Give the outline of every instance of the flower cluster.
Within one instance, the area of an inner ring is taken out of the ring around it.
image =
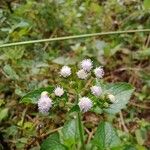
[[[81,61],[79,70],[76,72],[76,76],[80,79],[82,80],[86,80],[92,73],[89,72],[92,72],[95,76],[95,78],[99,79],[103,78],[104,74],[104,71],[102,66],[96,67],[94,70],[93,61],[92,63],[91,59],[83,59],[85,60]],[[41,96],[38,102],[38,108],[41,113],[48,113],[49,110],[52,106],[52,101],[50,97],[49,99],[48,92],[43,92],[42,91]],[[79,107],[82,112],[86,112],[92,108],[93,104],[92,100],[89,98],[84,96],[80,98],[78,103]],[[101,87],[97,85],[90,86],[91,94],[97,97],[100,97],[102,94],[102,89]],[[72,71],[70,67],[68,66],[63,66],[60,71],[60,75],[65,78],[68,78],[72,73]],[[64,90],[63,87],[57,86],[54,90],[54,92],[55,96],[60,97],[64,94]],[[115,98],[112,94],[108,94],[107,97],[108,98],[110,102],[114,103],[116,102]]]
[[[93,63],[92,63],[91,59],[83,59],[85,60],[81,61],[80,65],[80,69],[77,73],[77,77],[80,79],[84,80],[87,79],[88,76],[93,67]],[[84,97],[79,99],[79,103],[78,104],[81,110],[81,111],[85,112],[89,110],[93,105],[92,100],[87,97]],[[99,86],[95,86],[97,85],[93,86],[89,89],[91,89],[91,93],[95,96],[98,97],[100,96],[102,92],[102,88]],[[95,76],[100,79],[101,78],[104,76],[104,71],[102,67],[101,66],[94,69],[94,71]]]
[[[41,94],[40,99],[38,101],[38,106],[39,112],[41,112],[43,114],[47,114],[50,109],[52,106],[52,99],[48,96],[48,92],[47,91],[43,91]],[[55,96],[61,97],[64,93],[64,92],[63,88],[62,88],[58,86],[58,87],[55,88],[54,91]]]

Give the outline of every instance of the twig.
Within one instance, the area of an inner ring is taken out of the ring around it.
[[[141,71],[143,69],[139,68],[135,68],[125,67],[124,68],[120,68],[116,70],[116,72],[121,71],[131,70],[132,71]]]
[[[149,33],[147,40],[147,41],[145,45],[147,48],[149,46],[150,40],[150,35]]]
[[[89,85],[91,85],[91,83],[92,83],[94,78],[93,78],[89,79],[89,80],[86,84],[83,91],[81,92],[81,96],[86,94],[88,91],[87,90]]]
[[[61,127],[54,129],[48,132],[46,132],[46,133],[41,135],[40,138],[43,138],[49,135],[50,134],[55,132],[63,128]]]
[[[22,125],[23,125],[26,115],[26,114],[28,110],[28,106],[26,106],[26,107],[22,114]]]
[[[56,41],[67,40],[73,39],[84,38],[98,36],[107,35],[122,34],[130,33],[143,32],[150,32],[150,29],[142,29],[138,30],[134,30],[118,31],[103,32],[97,33],[86,34],[76,35],[71,36],[59,37],[47,39],[34,40],[28,41],[19,42],[11,43],[4,44],[0,45],[0,49],[1,48],[7,47],[14,46],[24,45],[37,43],[48,42]]]
[[[30,121],[35,123],[31,117],[27,114],[26,116]]]
[[[90,132],[85,126],[84,128],[88,135],[89,133],[90,135]]]
[[[85,88],[86,90],[90,84],[91,86],[91,82],[92,83],[94,79],[92,78],[86,83]]]
[[[56,132],[57,131],[63,127],[58,127],[60,128],[57,128],[46,133],[41,135],[42,136],[36,137],[28,143],[25,147],[26,150],[28,150],[31,146],[32,145],[35,143],[37,143],[37,140],[40,140],[45,137],[52,133]]]
[[[93,136],[94,132],[94,130],[92,130],[89,135],[88,138],[87,142],[88,144],[91,140]]]
[[[119,114],[120,116],[120,120],[123,128],[125,132],[129,132],[125,124],[121,110]]]
[[[133,102],[129,102],[129,104],[140,108],[143,109],[148,109],[149,111],[150,107],[149,106],[138,104]]]

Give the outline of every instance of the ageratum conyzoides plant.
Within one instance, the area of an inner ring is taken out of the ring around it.
[[[125,107],[129,100],[134,89],[130,84],[122,82],[116,83],[107,83],[103,81],[104,75],[104,70],[102,66],[98,66],[90,59],[85,59],[75,66],[62,66],[58,72],[58,76],[55,78],[59,78],[59,84],[56,86],[52,86],[52,85],[38,89],[29,93],[22,98],[21,102],[30,104],[28,103],[36,104],[39,112],[39,117],[48,117],[52,115],[56,110],[60,109],[64,109],[68,111],[66,114],[66,122],[62,128],[59,131],[49,135],[47,138],[42,141],[41,146],[41,150],[80,150],[78,149],[84,150],[89,149],[98,150],[102,150],[116,148],[121,145],[121,141],[118,136],[116,131],[112,124],[112,119],[106,116],[112,116],[116,114]],[[87,136],[85,133],[84,127],[83,116],[88,112],[92,112],[99,116],[103,116],[99,123],[97,129],[94,133],[94,136],[87,140]]]

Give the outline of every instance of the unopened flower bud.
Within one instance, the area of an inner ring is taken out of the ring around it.
[[[65,78],[71,75],[71,68],[67,66],[63,66],[61,69],[60,74],[62,76]]]
[[[47,91],[43,91],[41,94],[41,96],[48,96],[48,92]]]
[[[100,86],[93,86],[89,89],[91,89],[92,94],[96,96],[100,96],[102,92],[102,90]]]
[[[98,67],[94,69],[94,73],[97,78],[102,78],[104,75],[104,71],[102,67]]]
[[[106,102],[103,103],[105,104],[103,104],[105,108],[108,108],[109,106],[110,105]]]
[[[52,105],[52,101],[48,96],[48,92],[45,91],[41,93],[41,96],[39,100],[38,101],[38,106],[39,112],[44,113],[42,114],[47,114]]]
[[[54,91],[55,95],[59,97],[61,97],[64,93],[64,92],[63,88],[59,87],[56,87]]]
[[[93,67],[91,59],[84,59],[81,63],[81,68],[85,71],[89,72],[92,68]]]
[[[81,111],[86,112],[93,106],[92,101],[87,97],[83,97],[79,99],[79,103],[78,104],[80,108]]]
[[[77,74],[78,78],[81,79],[85,80],[88,76],[88,74],[82,69],[78,71]]]
[[[108,96],[109,100],[113,103],[117,103],[117,100],[116,100],[114,95],[110,94],[108,94]]]

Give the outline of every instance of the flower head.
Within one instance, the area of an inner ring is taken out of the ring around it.
[[[102,78],[104,75],[104,71],[102,67],[100,67],[102,66],[98,67],[94,69],[94,73],[97,78]]]
[[[38,101],[38,106],[39,112],[44,113],[42,114],[47,114],[52,105],[52,101],[48,96],[48,92],[45,91],[41,93],[41,96],[39,100]]]
[[[92,101],[87,97],[83,97],[79,99],[79,103],[78,104],[81,110],[81,111],[86,112],[93,106]]]
[[[55,95],[61,97],[64,93],[64,92],[63,88],[62,88],[58,86],[59,87],[56,87],[54,91]]]
[[[71,75],[71,68],[67,66],[64,66],[62,67],[60,72],[61,76],[65,77],[65,78]]]
[[[92,94],[96,96],[100,96],[102,92],[102,91],[101,87],[97,86],[93,86],[89,89],[91,89]]]
[[[92,68],[93,67],[91,59],[84,59],[81,63],[81,68],[85,71],[89,72]]]
[[[88,74],[82,69],[78,71],[77,74],[78,78],[81,79],[86,79],[88,76]]]

